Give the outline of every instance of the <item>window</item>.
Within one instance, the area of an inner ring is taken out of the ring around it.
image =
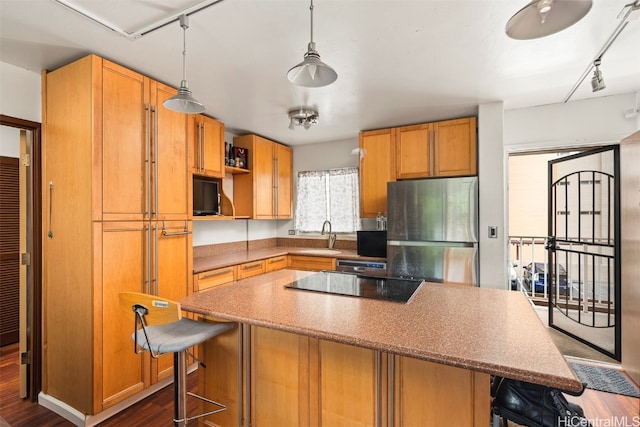
[[[305,171],[298,174],[295,220],[295,227],[298,232],[320,232],[325,220],[330,220],[332,227],[332,232],[343,233],[354,233],[360,229],[358,169],[354,168],[339,169],[318,171]]]

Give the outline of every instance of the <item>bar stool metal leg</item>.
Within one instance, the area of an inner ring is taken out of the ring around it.
[[[187,422],[186,417],[187,391],[186,378],[186,352],[182,351],[174,353],[174,427],[185,427]]]

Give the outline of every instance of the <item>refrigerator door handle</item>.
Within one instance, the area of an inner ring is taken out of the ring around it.
[[[446,242],[424,241],[409,241],[389,240],[386,245],[395,246],[406,246],[445,247],[477,247],[477,242]]]

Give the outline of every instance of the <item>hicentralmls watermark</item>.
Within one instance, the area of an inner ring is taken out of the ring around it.
[[[587,426],[596,427],[640,427],[640,415],[631,417],[625,416],[620,417],[618,416],[613,416],[609,418],[599,418],[589,419],[577,416],[561,418],[558,419],[558,427],[589,427]]]

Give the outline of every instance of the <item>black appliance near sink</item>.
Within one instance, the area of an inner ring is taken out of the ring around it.
[[[361,297],[389,301],[405,303],[409,301],[423,280],[388,277],[380,277],[338,272],[322,271],[295,281],[285,286],[286,288],[357,297]]]

